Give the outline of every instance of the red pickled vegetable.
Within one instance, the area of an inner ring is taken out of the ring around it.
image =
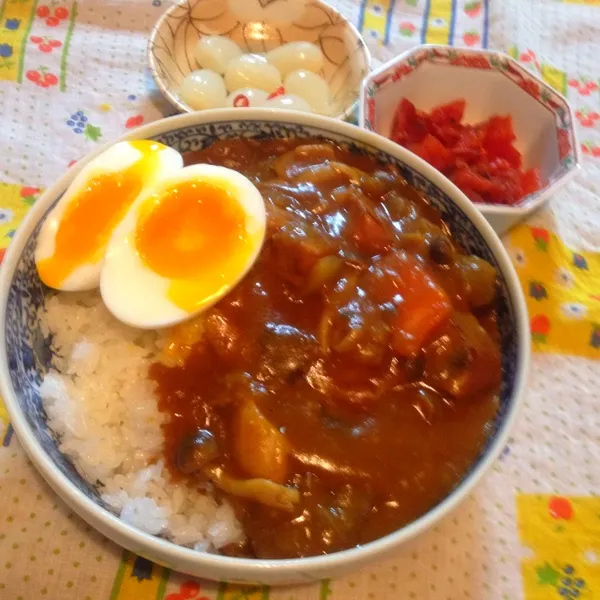
[[[429,163],[437,169],[443,172],[453,164],[453,159],[452,152],[446,148],[440,140],[429,133],[419,142],[406,144],[406,147]]]
[[[474,202],[511,205],[518,204],[522,198],[537,191],[542,184],[538,169],[522,170],[522,156],[514,145],[516,139],[511,116],[494,115],[484,122],[473,125],[462,124],[466,102],[461,99],[436,107],[429,113],[417,110],[411,102],[403,98],[396,109],[390,139],[404,146],[425,160],[448,177]]]
[[[402,99],[395,115],[393,126],[393,130],[395,134],[394,140],[401,144],[420,142],[426,134],[425,121],[416,110],[415,106],[409,100]]]
[[[463,117],[466,104],[465,100],[459,99],[447,104],[439,106],[433,109],[430,116],[430,120],[435,123],[442,125],[453,123],[460,123]]]

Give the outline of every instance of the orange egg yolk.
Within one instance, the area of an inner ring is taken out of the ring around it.
[[[135,148],[142,152],[142,156],[129,167],[121,171],[96,175],[90,178],[85,187],[69,204],[60,219],[55,237],[55,246],[53,255],[37,262],[37,266],[40,277],[47,286],[58,288],[79,266],[97,263],[102,257],[112,233],[142,189],[144,179],[156,166],[157,155],[162,146],[150,141],[129,142]]]
[[[231,285],[245,267],[254,246],[246,231],[246,213],[231,191],[210,183],[199,181],[188,181],[180,183],[159,195],[142,207],[135,234],[135,243],[141,260],[154,272],[170,281],[169,298],[177,305],[190,312]]]

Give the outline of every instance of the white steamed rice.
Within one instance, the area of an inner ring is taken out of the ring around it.
[[[104,501],[126,522],[151,534],[162,535],[178,544],[209,551],[243,539],[243,533],[231,507],[226,502],[219,505],[208,490],[201,490],[185,484],[172,482],[161,458],[163,435],[161,425],[167,419],[158,409],[154,385],[147,377],[148,366],[157,358],[161,345],[160,334],[129,328],[113,318],[104,306],[97,292],[57,294],[49,298],[40,316],[43,332],[52,335],[53,367],[45,376],[40,389],[41,398],[48,417],[48,425],[58,438],[60,451],[67,455],[84,478],[96,486]]]

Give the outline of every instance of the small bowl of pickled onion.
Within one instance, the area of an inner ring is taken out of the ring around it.
[[[160,17],[151,34],[148,47],[148,57],[151,72],[160,91],[179,112],[188,112],[216,108],[251,108],[262,107],[287,109],[344,119],[353,117],[357,104],[361,82],[369,71],[370,54],[359,32],[343,15],[321,0],[293,0],[264,2],[257,0],[232,0],[225,5],[219,0],[192,0],[185,3],[174,4]]]
[[[361,126],[393,140],[421,157],[445,175],[471,199],[500,235],[539,208],[579,170],[579,158],[571,107],[557,91],[506,54],[484,50],[458,49],[445,46],[425,45],[402,54],[368,75],[362,83],[359,121]]]

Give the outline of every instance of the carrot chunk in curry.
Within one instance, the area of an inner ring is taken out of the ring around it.
[[[220,549],[224,553],[262,558],[290,558],[330,553],[374,540],[414,520],[438,503],[456,486],[480,452],[497,410],[501,363],[495,310],[496,272],[490,263],[461,251],[437,211],[390,166],[321,140],[288,140],[276,141],[233,139],[185,156],[187,164],[203,162],[235,168],[251,179],[260,190],[267,206],[268,230],[264,247],[254,268],[232,292],[200,317],[173,329],[164,360],[151,366],[150,375],[157,384],[160,409],[170,417],[165,425],[165,458],[174,478],[183,478],[203,488],[210,482],[217,495],[232,504],[247,536],[242,545]]]

